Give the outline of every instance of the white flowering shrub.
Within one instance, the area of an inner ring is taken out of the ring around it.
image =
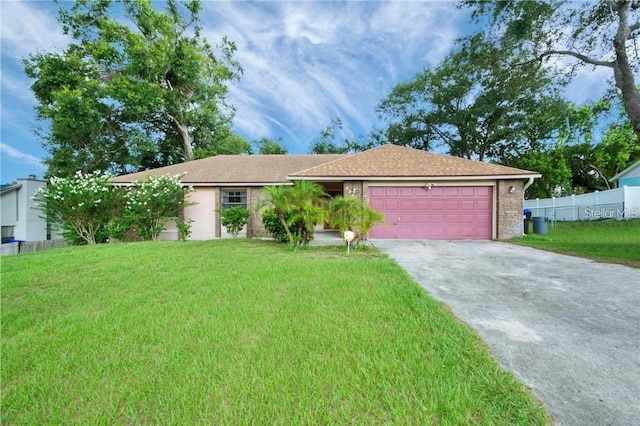
[[[111,176],[97,171],[86,175],[79,171],[70,178],[52,177],[46,188],[41,188],[35,193],[33,198],[37,206],[49,219],[56,226],[61,227],[65,238],[73,242],[84,242],[90,244],[104,241],[107,237],[107,226],[122,207],[123,200],[123,192],[119,189],[112,186],[110,182]]]
[[[126,188],[114,187],[111,182],[112,176],[98,172],[85,174],[78,172],[70,178],[51,177],[47,187],[36,192],[33,198],[37,206],[52,223],[60,227],[65,238],[72,243],[83,243],[92,244],[104,242],[110,237],[122,239],[131,228],[144,240],[155,240],[164,229],[165,223],[171,220],[175,221],[183,239],[190,235],[190,220],[185,220],[183,215],[184,207],[194,204],[185,201],[187,195],[193,191],[193,187],[184,187],[180,182],[183,175],[154,177],[150,176],[147,180],[134,182],[134,186]]]
[[[155,240],[160,233],[165,229],[165,223],[171,220],[176,221],[178,228],[189,233],[189,222],[184,220],[183,212],[185,206],[195,204],[186,201],[188,194],[194,191],[191,186],[183,186],[180,182],[184,174],[180,174],[175,176],[167,175],[157,177],[149,176],[146,180],[133,182],[134,187],[126,194],[125,216],[133,226],[136,234],[145,240]]]

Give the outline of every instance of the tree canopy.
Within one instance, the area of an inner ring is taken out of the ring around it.
[[[577,66],[587,65],[610,68],[615,86],[621,93],[625,110],[630,119],[637,138],[640,139],[640,94],[634,74],[640,70],[640,56],[637,46],[637,40],[640,35],[640,0],[602,0],[594,2],[575,2],[563,0],[521,0],[511,1],[463,0],[460,6],[472,8],[473,17],[480,22],[489,22],[485,32],[486,37],[509,48],[527,61],[545,62],[546,66],[551,67],[550,57],[564,57],[575,60],[567,69],[570,76]],[[524,62],[518,59],[515,64]]]
[[[325,128],[321,130],[319,136],[315,138],[310,148],[310,153],[315,154],[340,154],[360,152],[370,148],[374,146],[375,141],[364,141],[355,139],[344,134],[344,124],[342,118],[338,117],[330,122]]]
[[[236,48],[233,42],[224,37],[215,48],[202,36],[199,21],[200,1],[190,0],[184,3],[168,0],[164,11],[156,10],[151,0],[78,0],[70,7],[61,6],[58,17],[65,33],[73,38],[72,43],[61,52],[37,52],[24,59],[25,73],[35,80],[31,88],[38,102],[36,109],[38,118],[46,122],[40,132],[50,156],[45,161],[48,166],[48,175],[69,175],[78,169],[84,172],[103,170],[117,174],[161,166],[194,159],[194,149],[209,150],[228,135],[234,110],[226,101],[227,85],[240,76],[241,68],[233,58]]]
[[[487,42],[480,34],[461,41],[458,46],[438,66],[426,69],[411,80],[397,85],[378,107],[379,116],[388,124],[383,136],[388,142],[428,150],[444,147],[449,154],[482,161],[487,159],[498,158],[536,146],[551,136],[561,123],[559,111],[565,108],[551,77],[539,64],[532,63],[515,73],[506,60],[513,53]]]
[[[272,140],[268,138],[264,137],[259,140],[254,142],[256,146],[258,153],[262,155],[268,155],[285,154],[287,153],[287,149],[280,138],[277,140]]]

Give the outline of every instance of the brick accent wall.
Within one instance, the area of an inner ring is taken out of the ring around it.
[[[515,237],[522,236],[524,231],[523,224],[524,192],[524,181],[512,180],[498,180],[496,188],[497,194],[497,239],[502,240],[510,239]],[[515,188],[515,192],[511,193],[508,191],[511,187]]]
[[[256,211],[257,208],[263,196],[262,188],[249,187],[251,188],[247,188],[247,208],[250,212],[250,214],[247,225],[247,238],[262,238],[271,236],[266,231],[262,223],[262,211]]]
[[[365,186],[362,181],[345,181],[343,185],[343,191],[344,197],[363,197],[363,194]]]

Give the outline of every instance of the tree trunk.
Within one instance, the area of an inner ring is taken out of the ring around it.
[[[290,245],[293,246],[293,237],[290,230],[289,226],[287,224],[283,214],[277,213],[276,213],[281,223],[284,228]]]
[[[637,89],[632,68],[629,63],[629,59],[626,49],[626,42],[629,35],[629,19],[628,15],[631,4],[630,0],[621,3],[617,11],[619,19],[619,27],[613,42],[616,55],[616,60],[614,64],[614,73],[616,86],[621,90],[625,109],[631,121],[638,140],[640,141],[640,94]]]
[[[190,161],[194,160],[194,156],[193,149],[191,142],[190,136],[188,132],[187,125],[181,121],[174,119],[174,123],[180,135],[181,140],[182,144],[182,152],[186,161]]]

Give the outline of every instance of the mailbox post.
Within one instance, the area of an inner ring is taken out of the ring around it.
[[[344,238],[347,242],[347,246],[348,248],[347,253],[350,254],[350,244],[353,240],[355,236],[354,232],[349,230],[344,232]]]

